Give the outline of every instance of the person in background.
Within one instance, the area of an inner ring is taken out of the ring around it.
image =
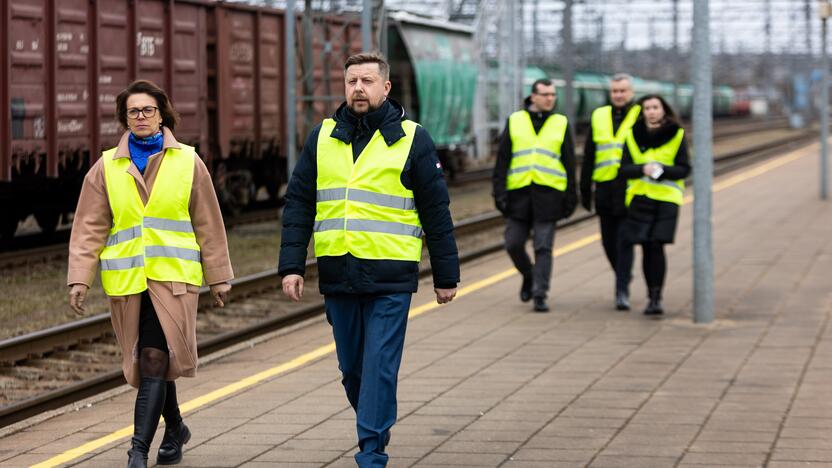
[[[600,222],[600,228],[603,248],[612,269],[616,270],[618,251],[618,239],[620,227],[626,216],[626,208],[624,202],[626,182],[618,177],[625,140],[641,111],[640,106],[633,103],[634,94],[631,76],[618,72],[610,81],[610,105],[603,106],[594,110],[591,117],[590,130],[584,148],[580,185],[582,206],[588,211],[592,211],[593,203]],[[615,309],[622,310],[630,310],[628,285],[615,283]]]
[[[691,171],[684,131],[672,109],[662,97],[650,94],[638,100],[643,111],[627,137],[618,176],[627,182],[625,200],[627,216],[622,225],[619,241],[617,272],[619,284],[630,285],[634,244],[641,244],[643,251],[643,269],[648,291],[649,302],[644,311],[645,315],[656,316],[664,314],[661,299],[667,264],[664,248],[665,244],[673,243],[679,215],[679,208],[683,202],[685,186],[684,180]]]
[[[496,207],[506,218],[505,245],[512,262],[522,276],[520,298],[523,303],[533,299],[533,311],[548,312],[547,296],[550,286],[553,259],[552,254],[556,223],[560,219],[571,216],[577,204],[577,193],[575,181],[575,162],[573,141],[566,117],[553,112],[557,97],[555,85],[548,79],[539,79],[533,83],[530,96],[525,99],[525,108],[511,114],[502,134],[493,175],[493,194]],[[534,263],[530,260],[525,247],[531,231],[533,239]]]

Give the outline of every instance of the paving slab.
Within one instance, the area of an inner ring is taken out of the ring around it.
[[[832,386],[832,286],[832,204],[816,200],[816,145],[716,180],[713,201],[716,321],[708,325],[692,324],[691,205],[683,206],[676,244],[667,248],[669,267],[665,290],[666,317],[655,321],[639,313],[647,299],[637,260],[631,313],[612,309],[614,279],[598,242],[595,221],[557,233],[550,313],[537,314],[516,298],[521,279],[515,274],[497,275],[512,268],[505,253],[491,255],[464,266],[461,294],[450,306],[430,307],[432,287],[426,280],[413,300],[415,315],[409,324],[399,386],[399,416],[390,444],[391,467],[663,467],[740,466],[753,467],[832,466],[832,401],[827,397]],[[355,421],[340,385],[330,328],[321,317],[222,353],[200,369],[197,378],[179,380],[180,399],[193,434],[181,466],[354,467]],[[126,460],[127,437],[104,438],[131,425],[134,391],[113,392],[65,413],[0,432],[0,466],[29,466],[66,454],[62,466],[119,466]],[[251,381],[242,380],[267,370],[270,376]]]

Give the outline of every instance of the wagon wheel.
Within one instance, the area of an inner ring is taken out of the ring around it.
[[[13,214],[6,213],[0,216],[0,240],[4,241],[8,241],[12,239],[17,229],[18,223],[18,217]]]
[[[46,234],[51,234],[55,232],[60,220],[61,213],[57,209],[47,208],[46,209],[35,211],[34,216],[43,233]]]

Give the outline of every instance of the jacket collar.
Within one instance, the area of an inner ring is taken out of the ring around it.
[[[114,155],[113,159],[122,158],[130,158],[128,139],[131,131],[127,130],[122,136],[117,146],[115,155]],[[167,127],[162,127],[163,137],[163,152],[168,149],[172,148],[175,149],[182,149],[179,143],[175,138],[171,131]]]
[[[391,146],[406,135],[400,122],[406,119],[406,113],[401,105],[391,98],[387,98],[380,108],[363,116],[357,116],[347,107],[345,102],[337,109],[333,117],[336,125],[330,136],[349,145],[358,135],[379,131],[387,145]]]
[[[648,129],[643,116],[635,122],[632,130],[634,138],[639,147],[646,148],[656,148],[665,144],[674,138],[680,127],[676,123],[665,120],[662,126],[656,129]]]

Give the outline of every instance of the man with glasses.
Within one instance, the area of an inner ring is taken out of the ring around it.
[[[520,298],[524,303],[534,298],[533,309],[537,312],[547,312],[549,307],[546,301],[549,288],[552,268],[552,252],[556,221],[571,216],[577,204],[574,147],[566,116],[553,112],[556,101],[556,88],[550,79],[539,79],[533,83],[530,96],[525,99],[525,108],[511,115],[502,134],[493,176],[493,193],[496,207],[506,218],[505,245],[511,259],[522,276]],[[533,236],[534,265],[524,248],[531,232]]]

